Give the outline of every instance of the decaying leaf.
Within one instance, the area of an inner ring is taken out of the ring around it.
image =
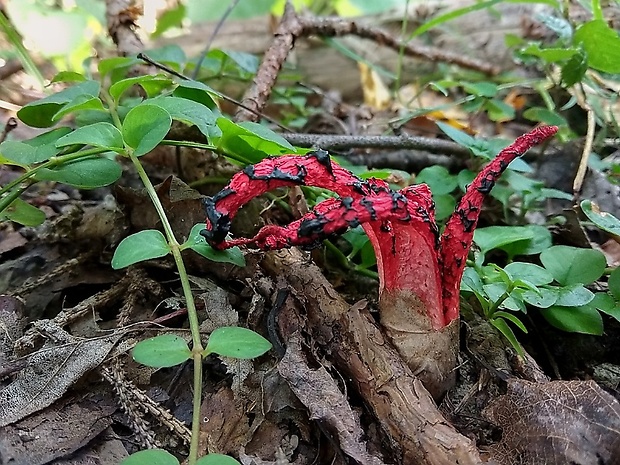
[[[237,453],[240,448],[246,445],[250,427],[245,412],[244,401],[235,398],[233,391],[227,387],[223,387],[211,396],[207,397],[201,407],[201,417],[203,421],[201,425],[201,441],[209,452],[226,453]]]
[[[54,336],[40,349],[26,357],[26,365],[9,385],[0,390],[0,426],[9,425],[21,419],[50,405],[64,395],[66,391],[86,373],[100,364],[119,339],[120,334],[113,334],[105,337],[86,340],[75,338],[48,320],[40,320],[37,324],[50,336]],[[46,322],[48,327],[43,328]]]
[[[555,381],[539,383],[516,379],[508,380],[507,394],[495,400],[484,412],[489,419],[503,428],[503,436],[501,442],[489,448],[497,463],[508,465],[521,464],[525,465],[560,464],[588,465],[593,464],[607,465],[620,464],[620,403],[593,381]]]
[[[65,458],[84,446],[112,424],[112,414],[118,409],[114,399],[96,392],[92,392],[85,395],[67,397],[56,404],[14,424],[0,429],[0,463],[15,465],[41,465],[51,463],[58,464],[58,459]],[[101,460],[97,462],[90,461],[81,463],[112,463]],[[125,450],[119,448],[119,455]],[[79,463],[72,461],[68,463]]]
[[[279,372],[288,382],[291,388],[302,402],[306,405],[310,412],[310,418],[318,421],[328,429],[338,441],[343,452],[353,458],[355,462],[373,465],[382,465],[383,461],[367,452],[363,439],[364,433],[361,427],[358,415],[354,413],[346,397],[340,390],[337,384],[323,366],[315,370],[310,368],[307,361],[301,351],[301,344],[298,336],[290,340],[285,356],[278,365]]]

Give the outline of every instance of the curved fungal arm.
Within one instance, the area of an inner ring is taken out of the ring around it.
[[[466,259],[473,240],[474,231],[477,225],[483,201],[487,196],[498,179],[512,161],[534,146],[539,144],[556,134],[558,128],[554,126],[543,126],[535,129],[517,138],[514,143],[505,148],[489,163],[484,167],[469,186],[447,223],[445,230],[441,238],[440,255],[440,264],[443,281],[443,301],[445,318],[448,323],[459,316],[460,283],[465,266]]]

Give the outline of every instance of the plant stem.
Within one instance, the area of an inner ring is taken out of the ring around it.
[[[493,315],[499,308],[504,301],[508,298],[514,289],[514,287],[513,286],[509,286],[507,290],[493,303],[489,309],[488,313],[486,316],[490,319]]]
[[[323,243],[327,249],[334,255],[341,266],[346,269],[354,271],[364,276],[372,278],[378,280],[378,273],[374,271],[362,267],[352,262],[338,247],[328,240],[324,240]]]
[[[220,147],[212,145],[189,141],[179,141],[173,140],[165,139],[161,141],[161,145],[196,148],[200,149],[213,151],[213,152],[226,157],[236,162],[243,164],[243,166],[253,164],[253,161],[234,153],[228,152]]]
[[[198,457],[198,451],[200,427],[200,411],[202,396],[202,355],[203,349],[201,340],[199,323],[192,292],[186,269],[181,254],[180,246],[174,235],[172,228],[159,198],[149,178],[139,160],[129,149],[128,154],[155,208],[160,219],[174,259],[178,270],[181,283],[186,302],[188,317],[192,339],[192,357],[194,368],[194,384],[192,426],[189,457],[188,461],[189,465],[195,465]]]
[[[205,150],[210,150],[216,152],[219,150],[217,146],[191,141],[181,141],[165,139],[160,143],[163,145],[173,146],[186,147],[197,148]]]

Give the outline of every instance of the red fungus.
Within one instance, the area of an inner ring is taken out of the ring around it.
[[[206,228],[202,233],[213,247],[221,249],[237,245],[249,245],[266,250],[295,246],[310,246],[327,237],[358,225],[363,227],[375,249],[380,280],[380,304],[381,322],[395,346],[434,396],[439,398],[453,382],[458,346],[458,327],[453,322],[458,318],[460,282],[484,198],[511,161],[557,132],[557,127],[539,127],[520,137],[483,168],[468,188],[446,225],[445,231],[440,237],[434,217],[434,206],[428,186],[421,184],[394,191],[383,181],[375,179],[362,180],[331,161],[326,151],[317,151],[305,156],[288,155],[266,159],[236,174],[226,188],[205,202],[207,215]],[[285,226],[272,225],[264,226],[255,237],[226,240],[232,218],[240,207],[255,197],[275,188],[295,185],[313,186],[329,189],[341,197],[323,201],[301,218]]]

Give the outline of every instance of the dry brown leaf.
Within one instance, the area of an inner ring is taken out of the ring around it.
[[[49,338],[44,347],[25,357],[26,365],[16,376],[14,380],[0,391],[0,426],[9,425],[58,401],[85,373],[100,365],[122,334],[113,334],[102,338],[84,339],[75,338],[48,320],[35,321],[35,326]]]
[[[301,345],[298,337],[294,337],[288,341],[286,354],[279,364],[278,369],[281,375],[287,380],[293,391],[301,401],[309,410],[311,419],[317,420],[326,427],[333,436],[337,438],[342,451],[357,463],[373,465],[382,465],[383,461],[367,452],[365,442],[363,441],[364,433],[360,426],[359,415],[352,410],[346,397],[340,390],[337,384],[324,367],[311,370],[301,350]]]
[[[43,465],[52,462],[56,465],[59,458],[74,458],[73,453],[84,446],[112,424],[112,415],[118,409],[115,400],[111,397],[92,392],[82,396],[65,398],[52,406],[14,424],[0,429],[0,463],[15,465]],[[66,462],[64,460],[59,463],[79,463],[72,460]],[[94,461],[80,463],[105,463],[102,461]],[[119,449],[120,454],[125,449]],[[123,445],[119,444],[117,449]]]
[[[232,390],[228,387],[224,387],[212,395],[204,399],[201,408],[201,441],[209,453],[237,453],[247,443],[250,426],[245,411],[244,402],[236,398]]]
[[[502,441],[490,448],[492,456],[498,463],[508,465],[521,464],[525,465],[556,464],[590,465],[594,464],[605,465],[620,464],[620,403],[593,381],[556,381],[537,383],[516,379],[508,380],[508,392],[490,404],[484,413],[490,420],[503,428]]]

